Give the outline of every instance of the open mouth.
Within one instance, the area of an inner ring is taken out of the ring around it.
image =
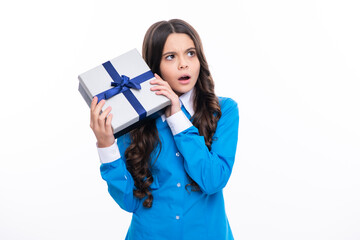
[[[186,80],[190,79],[190,76],[188,75],[185,75],[181,76],[178,80],[182,81],[186,81]]]

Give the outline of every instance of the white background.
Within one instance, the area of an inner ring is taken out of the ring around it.
[[[95,138],[89,126],[89,109],[77,90],[79,74],[134,47],[140,50],[145,31],[154,21],[182,18],[194,26],[202,38],[206,55],[215,81],[217,95],[232,97],[238,102],[240,111],[240,125],[238,151],[231,179],[224,191],[228,216],[235,238],[247,240],[274,239],[360,239],[360,67],[360,5],[358,0],[314,0],[292,1],[287,0],[193,1],[71,1],[19,0],[0,4],[1,111],[0,192],[0,239],[124,239],[132,215],[120,209],[107,193],[107,188],[99,173],[99,161],[95,145]]]

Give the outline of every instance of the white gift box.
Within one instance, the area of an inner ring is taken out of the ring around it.
[[[148,118],[157,116],[161,110],[170,104],[170,100],[162,95],[156,95],[155,92],[150,90],[152,86],[149,81],[155,78],[153,74],[137,50],[134,49],[121,55],[78,76],[79,82],[79,91],[89,106],[94,96],[105,92],[108,93],[122,89],[119,93],[107,99],[102,109],[104,111],[108,106],[112,107],[111,113],[113,114],[112,125],[116,138],[138,126]],[[141,89],[129,88],[129,85],[115,87],[111,86],[111,82],[123,82],[121,74],[127,76],[131,82],[137,82],[141,87]]]

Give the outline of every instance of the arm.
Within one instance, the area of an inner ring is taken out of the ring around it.
[[[103,179],[107,182],[108,187],[108,191],[111,196],[120,207],[124,210],[130,212],[135,212],[138,207],[139,207],[140,203],[140,199],[136,198],[133,194],[134,182],[131,174],[127,171],[126,166],[124,160],[121,158],[113,162],[107,163],[102,164],[100,168],[101,175]]]
[[[196,182],[204,193],[211,194],[218,192],[225,187],[230,177],[235,158],[238,136],[239,117],[237,103],[230,99],[224,99],[222,103],[222,116],[218,123],[216,131],[214,135],[215,140],[213,142],[211,150],[210,152],[206,146],[204,138],[200,136],[197,128],[192,126],[174,136],[175,141],[178,148],[184,158],[184,163],[185,169],[190,177]]]
[[[127,170],[124,157],[121,156],[113,162],[112,159],[103,159],[99,153],[102,164],[100,170],[102,178],[107,182],[108,188],[108,192],[120,207],[126,211],[130,212],[134,212],[139,207],[141,200],[133,196],[134,181],[131,175]],[[117,151],[121,151],[124,146],[119,146],[114,143],[115,147]],[[122,138],[118,138],[118,143],[122,143]],[[107,150],[111,151],[111,146]]]
[[[131,175],[126,168],[125,159],[121,156],[120,152],[124,155],[125,148],[126,144],[125,137],[119,138],[117,142],[115,141],[111,125],[112,115],[110,112],[111,108],[109,107],[100,114],[101,107],[103,106],[105,101],[100,101],[97,105],[97,98],[95,97],[92,102],[91,107],[91,118],[90,125],[97,139],[97,143],[100,160],[102,163],[100,170],[102,178],[107,182],[109,193],[121,208],[129,212],[134,212],[139,206],[140,200],[133,196],[134,181]]]

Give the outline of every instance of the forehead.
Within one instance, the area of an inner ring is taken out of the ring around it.
[[[165,43],[164,47],[163,52],[167,52],[172,51],[170,52],[184,51],[190,48],[194,48],[195,47],[194,43],[190,37],[186,34],[182,33],[173,33],[169,35]]]

